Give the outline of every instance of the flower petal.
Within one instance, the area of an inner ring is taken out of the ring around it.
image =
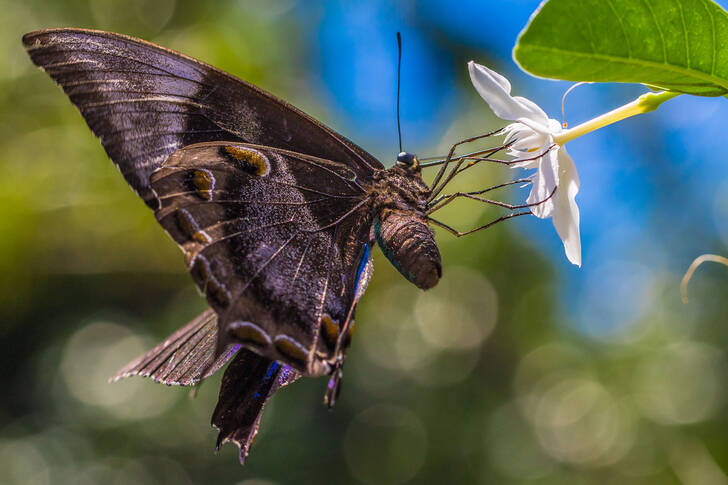
[[[546,135],[535,131],[526,125],[520,122],[510,124],[503,129],[506,134],[504,140],[504,144],[510,144],[509,149],[509,154],[516,153],[513,156],[519,157],[524,154],[518,152],[531,151],[549,143],[551,139],[550,135]]]
[[[536,120],[524,117],[522,117],[517,119],[517,122],[521,123],[525,125],[540,135],[549,136],[553,133],[561,132],[560,126],[557,121],[549,118],[545,119],[545,123],[540,122],[543,120]],[[557,127],[557,131],[553,131],[553,123],[556,123]]]
[[[514,97],[510,96],[511,85],[505,77],[471,60],[468,65],[472,83],[480,95],[489,104],[495,115],[502,119],[514,121],[520,118],[527,118],[545,127],[548,127],[548,118],[544,111],[533,102],[523,97]]]
[[[535,204],[530,209],[533,214],[540,218],[546,218],[552,216],[554,209],[554,199],[559,192],[553,193],[558,184],[558,150],[551,150],[538,160],[537,172],[533,176],[532,188],[527,200],[527,204]]]
[[[567,258],[575,265],[581,266],[581,249],[579,225],[579,210],[574,198],[579,190],[580,183],[577,171],[573,160],[562,146],[558,151],[558,167],[559,187],[554,196],[553,224],[559,236],[563,242]]]

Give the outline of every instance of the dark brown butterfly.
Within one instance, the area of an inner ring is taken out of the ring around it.
[[[241,448],[240,457],[243,462],[258,428],[263,407],[274,391],[302,376],[331,376],[324,401],[331,407],[337,396],[343,362],[352,335],[354,310],[372,274],[371,250],[375,239],[387,257],[408,280],[424,290],[435,286],[441,275],[441,257],[428,224],[429,214],[453,198],[434,198],[457,172],[465,158],[452,158],[454,146],[431,188],[421,179],[421,163],[412,154],[402,153],[390,170],[358,146],[287,103],[220,70],[151,43],[113,33],[75,29],[53,29],[29,33],[22,39],[31,58],[65,90],[126,180],[154,212],[158,221],[182,249],[189,271],[212,307],[147,353],[121,370],[114,379],[140,374],[168,384],[193,385],[221,368],[230,358],[211,423],[220,430],[217,446],[231,440]],[[459,161],[455,170],[443,178],[445,167],[452,160]]]

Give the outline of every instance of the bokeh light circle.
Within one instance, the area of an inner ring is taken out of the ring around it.
[[[703,343],[685,341],[672,344],[663,349],[644,357],[637,369],[634,379],[634,395],[643,413],[652,420],[664,424],[683,424],[694,423],[706,420],[715,415],[724,400],[723,386],[726,379],[725,361],[723,352],[717,348]]]
[[[412,479],[424,464],[427,448],[427,434],[420,418],[408,409],[389,405],[378,405],[365,410],[355,417],[347,429],[343,445],[346,462],[353,476],[366,484],[383,485],[404,483]]]
[[[109,322],[96,322],[83,327],[71,336],[63,352],[60,368],[61,374],[71,395],[80,402],[103,409],[109,416],[121,419],[135,420],[157,416],[173,405],[179,394],[164,386],[136,377],[128,378],[111,384],[107,380],[129,361],[144,352],[150,345],[123,327]],[[103,426],[105,422],[99,421],[98,425]]]
[[[489,281],[480,273],[461,267],[448,269],[448,273],[433,290],[420,294],[415,307],[415,319],[424,339],[433,346],[445,349],[470,349],[478,346],[485,340],[495,327],[498,311],[497,293]]]
[[[515,386],[519,408],[531,426],[544,451],[556,460],[584,467],[597,467],[616,462],[629,450],[635,435],[633,414],[628,406],[594,376],[594,370],[588,355],[576,348],[562,343],[542,345],[523,358],[516,373]]]
[[[625,407],[615,400],[614,396],[596,380],[581,378],[568,378],[556,383],[543,394],[536,413],[532,417],[532,422],[539,440],[545,451],[558,460],[581,466],[603,466],[617,461],[628,451],[634,438],[632,419]]]
[[[7,485],[49,485],[52,483],[48,463],[39,450],[29,442],[21,440],[0,442],[0,483]]]
[[[523,419],[515,405],[508,404],[499,408],[490,416],[484,436],[484,440],[489,463],[500,473],[506,477],[516,480],[533,480],[548,475],[555,468],[555,463],[543,450],[539,445],[530,426]]]

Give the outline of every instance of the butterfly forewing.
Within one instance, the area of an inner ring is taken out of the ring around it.
[[[372,220],[367,189],[356,180],[356,174],[346,165],[309,156],[255,145],[216,142],[193,145],[176,151],[152,177],[152,187],[159,200],[156,216],[161,224],[182,248],[191,274],[219,317],[220,346],[229,345],[231,339],[271,359],[286,362],[301,372],[312,374],[325,373],[329,369],[319,361],[331,358],[339,326],[346,320],[354,300],[364,247],[369,243]]]
[[[138,375],[151,378],[155,381],[170,385],[177,385],[186,386],[195,385],[221,368],[235,353],[239,349],[240,345],[231,345],[221,354],[216,356],[217,338],[217,316],[212,310],[208,309],[186,325],[168,337],[158,345],[122,368],[111,380],[115,381],[129,376]]]
[[[360,176],[366,176],[383,165],[362,149],[289,104],[235,77],[192,58],[144,41],[113,33],[78,29],[50,29],[25,34],[23,41],[34,63],[45,70],[64,90],[83,115],[92,131],[100,138],[109,156],[119,167],[126,180],[151,207],[155,204],[149,186],[149,176],[175,150],[194,143],[217,140],[246,142],[291,150],[344,163]]]

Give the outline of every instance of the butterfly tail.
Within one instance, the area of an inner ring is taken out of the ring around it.
[[[296,380],[301,375],[288,366],[269,359],[243,348],[227,368],[223,377],[218,402],[212,417],[211,424],[219,430],[217,445],[218,450],[225,442],[232,441],[239,447],[241,465],[245,462],[251,445],[258,431],[263,409],[266,403],[278,389]]]
[[[198,383],[216,372],[235,354],[240,346],[234,345],[229,346],[216,357],[217,331],[217,316],[212,310],[208,309],[148,352],[121,368],[109,381],[114,382],[126,377],[137,375],[152,378],[154,381],[170,385],[190,386]]]

